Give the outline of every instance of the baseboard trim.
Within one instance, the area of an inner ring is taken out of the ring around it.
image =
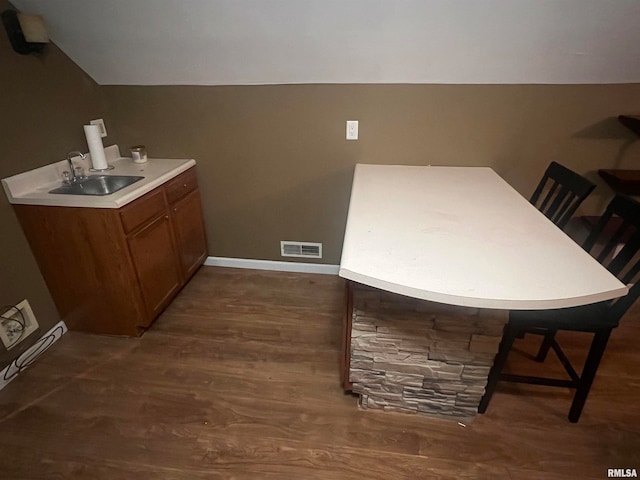
[[[208,256],[203,265],[210,266],[251,269],[278,271],[304,273],[309,273],[333,275],[338,275],[339,265],[276,261],[248,259]]]

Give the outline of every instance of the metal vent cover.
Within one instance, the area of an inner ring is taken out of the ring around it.
[[[288,257],[322,258],[322,244],[320,243],[290,241],[281,241],[281,256]]]

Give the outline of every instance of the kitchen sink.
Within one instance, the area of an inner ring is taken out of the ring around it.
[[[102,196],[112,194],[144,178],[143,176],[100,175],[95,175],[79,181],[75,183],[67,184],[47,192],[53,194],[86,195],[95,196]]]

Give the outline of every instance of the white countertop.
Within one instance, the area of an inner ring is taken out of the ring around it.
[[[339,275],[345,278],[399,294],[448,304],[486,308],[519,309],[547,309],[582,305],[624,296],[629,291],[624,285],[495,173],[492,169],[483,167],[447,167],[368,165],[358,164],[355,170]]]
[[[143,176],[143,179],[110,195],[100,196],[56,194],[47,193],[51,190],[62,185],[62,172],[69,169],[67,160],[62,161],[10,177],[1,180],[8,199],[10,203],[51,206],[102,208],[120,208],[190,168],[197,163],[192,159],[159,159],[153,158],[144,164],[134,164],[131,158],[120,157],[118,147],[114,145],[105,149],[108,164],[115,168],[104,172],[88,172],[90,157],[84,161],[78,157],[73,160],[76,166],[81,165],[85,167],[85,173],[91,175],[114,175]]]

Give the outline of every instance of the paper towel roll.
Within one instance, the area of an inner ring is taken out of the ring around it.
[[[91,158],[92,166],[94,170],[104,170],[108,168],[100,131],[100,127],[97,125],[84,125],[84,130]]]

